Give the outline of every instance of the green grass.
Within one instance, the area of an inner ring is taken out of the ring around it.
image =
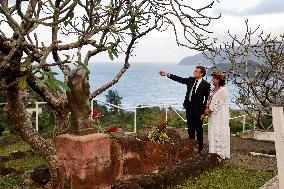
[[[21,184],[23,181],[20,175],[16,174],[10,174],[3,177],[0,177],[0,188],[6,189],[9,188],[14,188],[16,186],[22,185]]]
[[[21,140],[15,135],[11,134],[5,134],[5,140],[17,141],[17,143],[10,145],[4,147],[0,149],[0,155],[3,156],[9,157],[13,152],[23,152],[26,154],[21,158],[16,160],[12,160],[4,162],[5,163],[0,163],[0,167],[11,168],[18,170],[16,173],[8,174],[10,175],[2,176],[0,174],[0,188],[3,189],[13,188],[16,186],[21,186],[23,181],[21,177],[21,174],[28,170],[32,169],[34,167],[44,164],[45,162],[44,158],[40,155],[28,153],[31,149],[31,148],[28,144]]]
[[[20,136],[8,130],[5,130],[2,134],[2,138],[3,142],[12,141],[18,141],[22,140]]]
[[[252,171],[239,166],[225,165],[226,166],[216,168],[203,173],[199,176],[195,178],[190,178],[182,185],[171,187],[167,189],[258,189],[265,183],[272,178],[273,178],[274,174],[268,171]]]
[[[16,143],[5,147],[0,149],[0,155],[4,156],[8,156],[14,152],[20,152],[18,151],[24,152],[29,151],[31,149],[29,145],[26,143],[22,141],[17,143]]]
[[[43,157],[39,155],[28,155],[20,159],[16,160],[12,160],[5,163],[5,167],[16,168],[14,169],[21,170],[28,170],[40,165],[44,164],[44,162],[45,162]]]

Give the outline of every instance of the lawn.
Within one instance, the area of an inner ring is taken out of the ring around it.
[[[32,151],[29,145],[23,141],[16,135],[10,133],[6,133],[2,139],[2,143],[6,144],[0,148],[0,188],[7,189],[22,185],[23,181],[21,175],[36,166],[44,164],[44,159],[40,156]]]
[[[213,169],[205,172],[195,178],[188,178],[186,182],[180,185],[167,188],[170,189],[258,189],[275,175],[272,171],[252,171],[243,167],[239,166],[231,165],[224,165],[224,166]]]

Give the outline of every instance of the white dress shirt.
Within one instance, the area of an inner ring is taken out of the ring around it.
[[[195,90],[195,94],[199,86],[203,79],[201,78],[196,81],[194,82],[197,82]],[[190,92],[189,96],[189,100],[191,103],[191,100],[194,84]]]

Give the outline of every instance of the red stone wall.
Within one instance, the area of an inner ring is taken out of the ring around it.
[[[166,167],[171,166],[183,160],[196,156],[197,152],[195,141],[188,139],[182,139],[175,141],[172,143],[161,144],[138,139],[134,137],[110,139],[108,135],[102,134],[94,134],[82,136],[77,136],[67,134],[59,136],[56,140],[57,158],[59,168],[61,175],[61,184],[59,188],[88,189],[93,189],[110,188],[113,183],[127,180],[139,175],[152,173],[157,170],[161,171],[165,169]]]

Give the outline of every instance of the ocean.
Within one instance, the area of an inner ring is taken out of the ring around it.
[[[195,65],[187,65],[147,63],[132,63],[129,69],[124,74],[117,84],[116,84],[109,89],[118,91],[118,93],[122,98],[122,106],[127,108],[130,107],[135,107],[141,105],[150,105],[148,106],[163,104],[178,106],[182,106],[187,86],[171,80],[166,77],[162,77],[157,73],[161,70],[184,77],[188,77],[192,75],[195,68]],[[90,72],[90,87],[92,91],[98,88],[113,79],[123,65],[118,63],[100,63],[98,64],[94,63],[89,65]],[[229,104],[231,108],[239,108],[232,101],[236,87],[228,82],[227,87],[230,97]],[[105,102],[105,96],[108,92],[106,91],[95,98]],[[211,75],[204,78],[209,82],[211,81]]]

